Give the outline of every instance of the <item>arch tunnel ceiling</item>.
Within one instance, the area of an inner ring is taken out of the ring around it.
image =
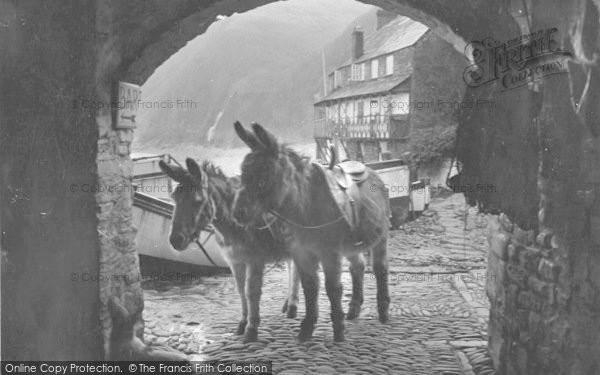
[[[191,40],[202,33],[221,15],[229,16],[235,13],[241,13],[275,1],[271,0],[175,0],[167,2],[159,0],[146,1],[142,0],[125,2],[113,2],[101,3],[99,13],[98,32],[115,36],[109,46],[116,49],[121,57],[116,69],[119,80],[142,84],[153,74],[154,70]],[[502,36],[516,30],[516,26],[510,17],[497,2],[491,0],[479,1],[477,8],[471,7],[466,0],[366,0],[361,2],[372,5],[410,17],[428,26],[454,46],[462,54],[467,41],[479,39],[484,34]]]

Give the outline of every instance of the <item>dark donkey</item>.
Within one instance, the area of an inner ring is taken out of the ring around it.
[[[175,208],[170,237],[171,245],[178,250],[185,250],[192,240],[197,239],[201,230],[212,224],[222,237],[222,247],[223,253],[233,273],[242,304],[242,317],[238,326],[237,335],[245,334],[244,342],[255,341],[260,320],[259,308],[265,264],[290,259],[290,255],[285,250],[286,233],[282,224],[274,222],[259,228],[248,228],[240,226],[232,219],[231,210],[236,191],[240,186],[239,177],[227,178],[220,169],[207,162],[203,162],[202,169],[193,159],[187,158],[186,163],[188,170],[180,167],[168,165],[161,160],[160,165],[162,170],[179,184],[172,195],[175,202]],[[290,318],[296,317],[298,298],[299,280],[293,264],[290,260],[288,264],[289,276],[289,286],[288,297],[284,305],[284,310]]]
[[[298,338],[302,341],[311,337],[318,317],[318,297],[319,281],[317,272],[319,260],[324,270],[326,291],[331,304],[331,316],[335,341],[344,341],[344,315],[342,307],[341,260],[344,255],[351,263],[350,269],[353,281],[353,293],[346,319],[358,317],[363,299],[364,258],[361,253],[371,249],[373,256],[373,265],[377,283],[377,298],[379,318],[382,323],[388,321],[389,296],[388,289],[387,238],[389,227],[389,201],[382,188],[383,182],[373,170],[366,168],[366,180],[358,187],[360,199],[354,203],[359,219],[355,230],[340,216],[340,211],[331,195],[326,179],[331,171],[311,163],[286,146],[280,144],[274,136],[257,124],[253,124],[254,133],[247,131],[238,121],[234,127],[238,135],[251,149],[242,164],[242,188],[239,192],[234,207],[234,218],[242,223],[256,222],[264,213],[270,213],[278,217],[289,225],[293,235],[290,245],[290,251],[299,271],[306,301],[306,316],[302,322]]]

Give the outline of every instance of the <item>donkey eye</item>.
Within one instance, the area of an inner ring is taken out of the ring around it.
[[[258,187],[262,189],[263,188],[267,185],[265,184],[267,184],[265,179],[259,179],[258,183]]]

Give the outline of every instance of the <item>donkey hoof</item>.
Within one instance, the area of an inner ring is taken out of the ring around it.
[[[286,313],[288,310],[288,301],[287,298],[282,308],[282,313]]]
[[[288,307],[287,312],[287,318],[292,318],[290,319],[296,318],[297,314],[297,307],[296,305],[292,305]]]
[[[300,325],[300,329],[299,333],[297,337],[299,342],[303,342],[311,338],[312,338],[313,333],[315,328],[316,319],[312,319],[305,317],[302,321]]]
[[[300,342],[304,342],[312,338],[312,336],[314,329],[314,323],[310,321],[303,320],[300,327],[300,331],[297,337],[298,341]]]
[[[361,310],[361,306],[351,305],[348,310],[347,314],[346,315],[346,320],[351,320],[355,319],[359,317]]]
[[[305,332],[301,330],[297,337],[298,342],[302,343],[307,341],[311,339],[312,337],[312,333],[310,332]]]
[[[334,332],[334,341],[337,342],[344,342],[345,340],[345,335],[343,329],[342,331],[336,332]]]
[[[243,335],[246,329],[247,321],[240,321],[237,328],[236,335]]]
[[[382,323],[387,323],[389,320],[389,315],[387,311],[380,311],[379,314],[379,321]]]
[[[258,329],[256,328],[252,328],[248,327],[245,332],[245,336],[243,340],[244,343],[254,342],[257,341],[258,337]]]

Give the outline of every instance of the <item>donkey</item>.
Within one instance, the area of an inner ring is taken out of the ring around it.
[[[229,178],[223,174],[221,170],[206,160],[201,167],[189,157],[186,161],[187,170],[181,167],[169,165],[162,161],[159,164],[163,172],[179,183],[172,196],[175,202],[175,209],[169,241],[176,250],[185,250],[192,240],[197,239],[201,230],[212,224],[222,237],[222,250],[234,276],[237,289],[240,295],[242,306],[242,316],[237,329],[238,336],[244,334],[244,342],[256,341],[260,321],[259,308],[265,264],[290,259],[290,254],[286,250],[286,231],[281,222],[270,222],[260,228],[249,228],[241,226],[232,219],[231,210],[236,191],[240,186],[240,179],[236,177]],[[289,279],[289,292],[283,308],[289,318],[296,318],[300,280],[292,262],[288,261]]]
[[[290,251],[298,269],[305,296],[306,315],[302,322],[298,338],[300,342],[311,338],[318,315],[318,298],[319,280],[317,271],[320,260],[325,276],[325,288],[331,304],[331,316],[335,341],[344,341],[344,315],[342,307],[341,260],[343,255],[351,262],[350,270],[353,281],[353,291],[346,319],[352,319],[358,316],[363,300],[363,281],[365,264],[362,252],[371,250],[373,255],[373,266],[377,284],[377,297],[379,320],[384,324],[389,318],[388,312],[390,300],[388,289],[387,237],[389,229],[389,202],[382,186],[383,182],[374,171],[368,168],[366,180],[358,187],[360,198],[355,203],[359,221],[355,231],[340,215],[340,211],[331,195],[325,173],[332,172],[310,162],[285,145],[280,144],[275,137],[258,124],[253,124],[254,133],[247,130],[237,121],[235,127],[236,133],[250,147],[251,152],[245,156],[242,166],[242,188],[238,191],[233,210],[234,218],[241,223],[257,222],[264,213],[270,213],[287,223],[292,233]]]

